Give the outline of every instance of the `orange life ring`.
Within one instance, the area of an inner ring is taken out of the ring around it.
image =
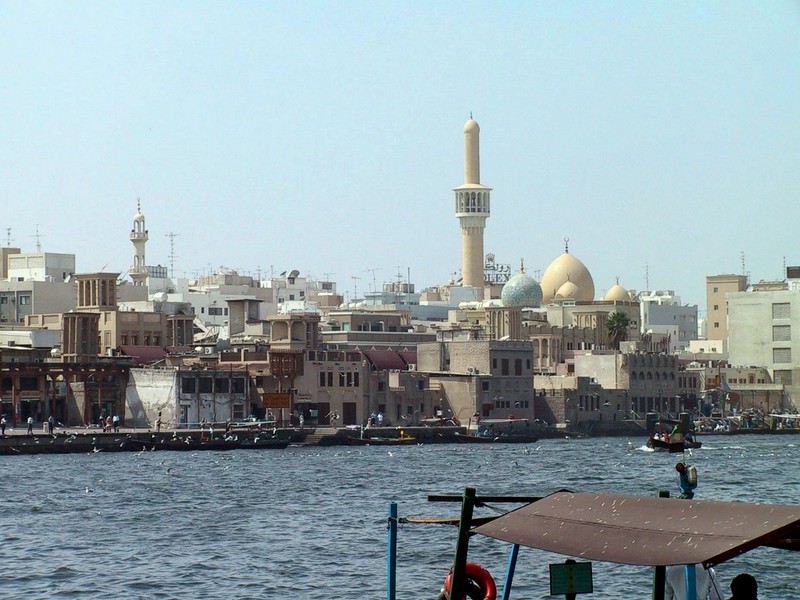
[[[467,562],[465,568],[465,574],[468,581],[465,598],[469,598],[472,600],[496,600],[497,594],[497,590],[495,582],[490,573],[478,564]],[[444,589],[449,594],[452,583],[452,569],[446,578]]]

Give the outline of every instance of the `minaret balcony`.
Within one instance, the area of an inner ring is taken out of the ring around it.
[[[130,236],[129,236],[131,241],[136,241],[140,240],[147,241],[148,239],[148,233],[147,231],[141,232],[131,231]]]

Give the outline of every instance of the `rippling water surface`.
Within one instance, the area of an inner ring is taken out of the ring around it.
[[[389,501],[398,501],[400,516],[458,516],[461,505],[426,502],[427,494],[460,494],[467,485],[484,494],[543,495],[558,489],[657,495],[659,488],[679,493],[674,467],[679,456],[645,451],[642,437],[544,441],[530,445],[432,445],[405,447],[317,448],[291,447],[286,450],[180,453],[161,452],[77,455],[0,457],[3,475],[0,502],[0,596],[23,598],[284,598],[318,600],[355,597],[373,599],[386,598],[386,516]],[[704,447],[686,456],[700,474],[697,498],[800,504],[800,436],[704,437]],[[448,526],[402,525],[398,545],[398,600],[423,600],[435,598],[454,556],[456,529]],[[798,599],[796,554],[759,548],[718,567],[726,598],[731,577],[746,570],[759,578],[761,600]],[[651,598],[652,569],[594,563],[594,599]],[[564,557],[521,548],[512,598],[549,598],[548,563],[564,561]],[[510,546],[479,537],[471,539],[470,558],[488,568],[501,584]]]

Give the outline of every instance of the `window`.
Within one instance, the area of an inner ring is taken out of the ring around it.
[[[181,393],[186,394],[192,394],[196,392],[196,379],[193,377],[183,377],[181,383]]]
[[[231,393],[240,394],[245,393],[245,378],[241,377],[231,379]]]
[[[382,381],[381,381],[379,382],[378,383],[378,391],[381,392],[386,390],[386,382]]]
[[[289,296],[289,300],[291,301],[295,300],[295,296],[294,294],[290,294]]]
[[[515,359],[514,364],[515,376],[521,376],[522,374],[522,360],[520,359]]]
[[[774,370],[774,382],[777,384],[788,385],[792,385],[792,370]]]
[[[489,382],[488,380],[484,380],[483,382],[482,380],[482,391],[487,392],[489,391]]]
[[[718,287],[714,287],[713,289],[713,293],[718,293],[719,289]]]
[[[212,393],[213,389],[213,381],[211,377],[199,377],[199,393]]]
[[[217,377],[215,380],[215,391],[218,393],[228,393],[230,388],[229,382],[228,378]]]
[[[791,329],[789,325],[782,325],[780,326],[773,326],[773,341],[787,342],[791,340]]]
[[[7,304],[8,302],[8,296],[4,296],[0,297],[0,304]]]
[[[235,420],[244,420],[244,404],[234,404],[232,411],[232,418]]]
[[[773,348],[773,363],[791,363],[791,348]]]
[[[719,328],[720,326],[719,322],[715,322],[714,324],[714,328]]]
[[[772,314],[773,319],[786,319],[790,318],[790,303],[773,303],[772,308],[773,316]]]
[[[319,386],[321,387],[325,387],[326,385],[326,373],[321,371],[319,374]]]
[[[209,307],[209,313],[207,313],[211,316],[221,316],[223,315],[223,311],[221,307]]]
[[[20,295],[18,301],[19,299],[19,305],[30,305],[31,301],[31,296],[29,295]]]
[[[504,358],[502,359],[501,360],[501,375],[508,376],[510,371],[509,366],[509,359],[505,358]]]
[[[713,310],[719,310],[719,305],[714,305]]]

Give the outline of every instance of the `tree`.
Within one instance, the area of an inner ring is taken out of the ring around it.
[[[605,325],[608,338],[609,344],[613,349],[618,350],[621,342],[626,340],[628,336],[628,328],[630,324],[630,319],[625,313],[619,312],[614,312],[609,315]]]

